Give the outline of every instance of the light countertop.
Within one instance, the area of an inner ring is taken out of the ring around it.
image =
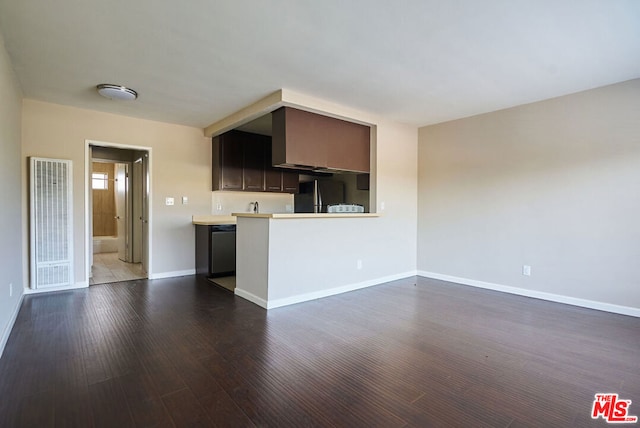
[[[231,215],[192,215],[192,224],[197,225],[219,225],[236,224],[237,217],[256,218],[285,219],[308,219],[331,218],[363,218],[380,217],[380,214],[374,213],[256,213],[234,213]]]
[[[197,225],[219,225],[236,224],[236,217],[231,215],[193,215],[192,218],[192,224]]]
[[[236,217],[259,218],[284,219],[307,219],[330,218],[357,218],[376,217],[380,217],[380,214],[374,213],[256,213],[234,213],[231,215]]]

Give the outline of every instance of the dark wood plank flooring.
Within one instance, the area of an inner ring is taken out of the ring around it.
[[[93,286],[88,289],[26,297],[0,363],[0,425],[10,427],[114,427],[253,426],[440,427],[607,426],[604,420],[591,420],[590,413],[595,392],[615,392],[633,401],[629,413],[640,416],[640,319],[498,293],[421,278],[411,278],[324,299],[266,311],[196,276],[159,280],[145,280]]]

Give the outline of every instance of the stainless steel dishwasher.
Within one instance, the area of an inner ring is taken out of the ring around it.
[[[215,225],[211,227],[210,274],[213,277],[219,276],[234,275],[236,268],[236,225]]]
[[[204,274],[210,277],[218,277],[235,275],[236,263],[236,225],[210,225],[206,226],[198,225],[196,228],[196,272],[199,274]]]

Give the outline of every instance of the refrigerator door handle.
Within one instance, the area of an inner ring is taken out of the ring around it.
[[[318,180],[314,180],[314,188],[316,196],[315,200],[314,211],[316,213],[321,213],[322,211],[322,197],[318,183]]]

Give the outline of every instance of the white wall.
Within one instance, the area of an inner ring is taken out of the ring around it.
[[[204,137],[201,129],[145,120],[64,106],[31,100],[24,100],[23,114],[22,163],[30,156],[37,156],[69,159],[73,161],[74,258],[76,283],[86,280],[85,257],[88,252],[85,219],[85,139],[125,145],[149,148],[151,159],[151,206],[152,212],[150,277],[156,277],[195,272],[195,242],[191,216],[211,214],[211,140]],[[22,175],[22,201],[26,211],[28,199],[26,169]],[[175,206],[165,206],[165,197],[175,197]],[[23,256],[25,273],[28,266],[28,255],[25,250]],[[188,205],[182,205],[179,200],[183,196],[188,196]],[[24,227],[22,241],[27,243],[28,233]]]
[[[215,191],[212,194],[212,203],[211,214],[216,215],[229,215],[233,213],[240,213],[253,212],[251,202],[258,201],[259,209],[259,213],[280,213],[293,212],[294,199],[292,194],[286,193],[254,192]]]
[[[418,269],[425,272],[519,288],[530,294],[540,293],[567,297],[594,307],[611,305],[610,309],[640,308],[640,281],[637,270],[640,249],[640,79],[536,103],[419,129],[419,190]],[[522,267],[525,263],[533,269],[530,277],[522,276]]]
[[[270,247],[269,236],[269,220],[238,217],[237,222],[236,247],[236,287],[235,292],[242,297],[246,298],[263,307],[267,308],[269,277]]]
[[[385,229],[383,217],[375,218],[360,218],[278,219],[270,220],[268,240],[269,244],[269,278],[268,299],[269,307],[279,306],[373,285],[415,274],[415,267],[400,264],[401,260],[396,260],[396,253],[402,251],[401,245],[389,242],[385,233],[379,233]],[[361,269],[357,267],[361,261]]]
[[[25,164],[21,155],[21,122],[22,94],[4,46],[4,42],[0,34],[0,194],[3,198],[0,210],[0,315],[0,356],[3,351],[20,304],[23,293],[22,250],[23,244],[20,231],[22,223],[23,214],[21,208],[21,172]],[[13,293],[10,297],[10,284],[13,284]]]

